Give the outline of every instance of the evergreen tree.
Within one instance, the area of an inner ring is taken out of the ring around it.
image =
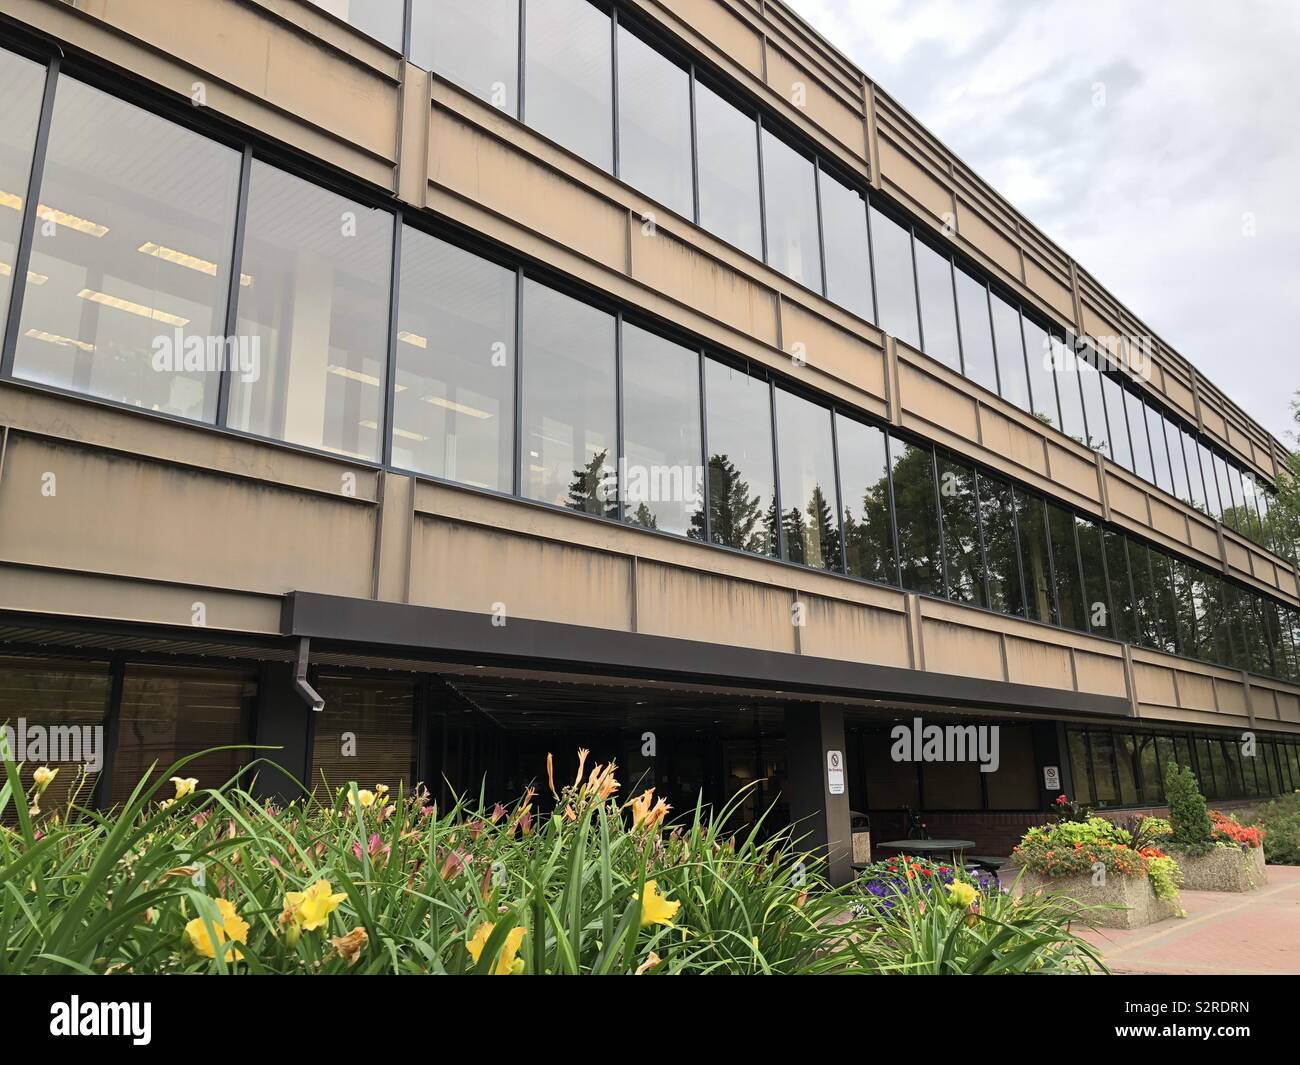
[[[618,512],[616,492],[608,490],[608,498],[604,498],[609,487],[605,480],[608,474],[612,472],[606,465],[607,450],[602,450],[594,456],[584,468],[574,470],[567,503],[570,508],[587,513],[616,517]]]

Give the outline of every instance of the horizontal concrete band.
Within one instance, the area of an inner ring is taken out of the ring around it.
[[[298,591],[286,594],[282,615],[283,634],[349,644],[360,643],[430,653],[460,661],[542,668],[572,672],[614,672],[649,679],[687,680],[714,685],[734,684],[780,692],[877,699],[899,699],[963,707],[996,708],[1048,715],[1075,714],[1126,717],[1132,713],[1129,699],[931,672],[539,620],[511,618],[503,625],[494,625],[492,615]]]

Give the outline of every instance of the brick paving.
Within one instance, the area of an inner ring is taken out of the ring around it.
[[[1267,866],[1268,884],[1250,893],[1182,892],[1182,902],[1187,915],[1132,930],[1102,929],[1083,931],[1083,936],[1102,949],[1108,967],[1117,974],[1249,975],[1254,974],[1300,975],[1300,867]]]

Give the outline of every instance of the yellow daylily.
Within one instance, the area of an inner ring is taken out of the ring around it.
[[[228,961],[239,961],[244,957],[233,943],[247,944],[249,924],[238,915],[234,905],[223,897],[215,900],[221,920],[214,924],[217,944],[225,944],[228,938],[231,942],[222,948],[223,957]],[[215,958],[215,947],[210,937],[207,923],[201,916],[186,923],[184,931],[192,948],[206,958]]]
[[[281,923],[294,925],[302,931],[313,931],[321,927],[327,922],[329,914],[333,912],[346,897],[346,893],[333,893],[329,881],[319,879],[302,892],[287,892],[284,899]]]
[[[47,766],[41,766],[34,770],[33,775],[33,779],[37,789],[38,794],[43,793],[58,773],[59,769],[51,769]]]
[[[524,961],[516,957],[527,930],[520,925],[509,930],[495,967],[492,971],[492,975],[503,975],[522,974],[524,967]],[[467,948],[473,960],[477,964],[494,928],[493,923],[483,921],[467,943]]]
[[[173,784],[175,788],[175,799],[181,799],[193,793],[198,783],[198,779],[191,777],[186,778],[176,777],[172,777],[169,782]]]
[[[978,898],[978,890],[970,884],[962,881],[955,881],[947,886],[949,901],[954,905],[964,908],[968,907]]]
[[[643,928],[656,923],[670,926],[681,905],[680,901],[670,901],[658,893],[656,880],[646,880],[644,895],[642,899],[640,924]]]
[[[359,789],[356,794],[356,801],[359,806],[364,809],[370,808],[376,802],[376,796],[372,791],[365,789]]]

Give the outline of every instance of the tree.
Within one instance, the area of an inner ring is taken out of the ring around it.
[[[1171,760],[1166,767],[1165,790],[1170,812],[1170,820],[1172,831],[1171,845],[1178,850],[1191,854],[1204,853],[1212,844],[1212,826],[1205,801],[1195,776],[1190,768],[1180,766]]]
[[[775,537],[775,505],[773,501],[765,521],[761,508],[761,495],[751,493],[750,486],[726,454],[711,456],[709,463],[709,516],[711,533],[715,542],[765,554]],[[703,536],[703,513],[697,512],[692,518],[692,527],[697,535]]]
[[[588,513],[617,518],[617,498],[609,498],[607,478],[610,472],[606,465],[607,449],[596,454],[584,468],[574,470],[567,503],[570,508]]]

